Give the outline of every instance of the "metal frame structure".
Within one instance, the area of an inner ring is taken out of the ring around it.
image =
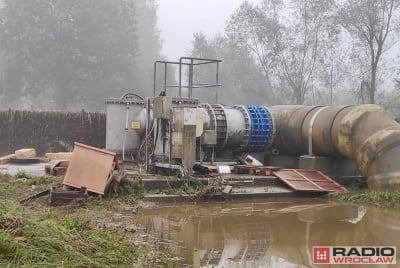
[[[153,95],[155,98],[156,94],[157,70],[157,66],[161,64],[164,65],[163,89],[162,94],[167,95],[167,88],[179,88],[179,97],[182,98],[182,89],[187,87],[188,91],[187,99],[193,98],[193,88],[218,88],[222,86],[222,84],[219,84],[219,64],[223,61],[218,59],[211,59],[191,57],[180,57],[179,62],[167,61],[155,61],[154,64],[153,90]],[[206,64],[216,64],[215,82],[194,83],[194,76],[195,66],[205,65]],[[167,85],[168,67],[170,65],[179,65],[179,78],[178,85]],[[187,85],[183,85],[183,73],[182,75],[183,69],[187,66],[189,70],[188,75],[188,81]],[[215,103],[218,103],[218,90],[216,90],[215,97]]]

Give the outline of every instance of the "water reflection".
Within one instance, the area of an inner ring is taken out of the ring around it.
[[[290,200],[286,202],[235,203],[187,205],[159,206],[154,208],[142,210],[137,219],[148,231],[159,238],[161,242],[170,242],[169,247],[171,254],[184,258],[183,264],[196,267],[315,267],[312,263],[312,246],[331,246],[335,245],[348,246],[356,245],[383,246],[395,246],[400,247],[400,211],[381,210],[353,205],[299,200]]]

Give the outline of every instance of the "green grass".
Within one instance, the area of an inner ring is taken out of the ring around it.
[[[337,201],[346,202],[350,202],[358,204],[367,204],[385,208],[395,208],[400,209],[400,191],[388,192],[361,191],[363,192],[358,192],[342,193],[333,195],[332,198]]]
[[[43,177],[28,175],[30,176],[24,176],[24,173],[18,173],[17,176],[3,175],[0,174],[0,196],[4,198],[16,200],[18,199],[22,199],[40,191],[48,189],[52,187],[57,187],[61,185],[63,178],[61,177]]]
[[[110,219],[113,211],[126,207],[135,207],[137,201],[132,194],[115,194],[109,197],[102,199],[91,197],[85,207],[48,207],[45,196],[30,203],[26,206],[20,205],[18,201],[21,197],[39,190],[48,188],[52,186],[61,184],[63,178],[41,178],[31,177],[24,180],[9,176],[0,176],[0,231],[0,267],[177,267],[176,263],[169,259],[164,253],[155,251],[150,245],[140,241],[135,233],[135,228],[131,229],[121,228],[117,225],[107,224],[95,225],[96,221],[100,220],[106,223],[112,223]],[[32,189],[32,185],[36,185],[34,191]]]

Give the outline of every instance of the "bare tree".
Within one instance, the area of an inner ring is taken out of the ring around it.
[[[317,1],[304,0],[300,1],[294,0],[292,3],[294,9],[293,20],[291,24],[287,22],[287,26],[276,32],[277,36],[275,40],[279,59],[282,70],[280,74],[281,79],[286,82],[293,94],[293,101],[298,104],[304,103],[306,94],[313,86],[313,78],[319,61],[323,59],[326,50],[328,46],[330,37],[334,36],[330,22],[332,6],[330,1],[321,0]]]
[[[239,48],[224,36],[218,35],[212,38],[208,38],[202,33],[196,33],[193,37],[193,43],[191,55],[195,57],[216,58],[223,60],[219,70],[219,83],[223,84],[218,90],[218,95],[224,104],[272,104],[271,92],[266,88],[264,74],[252,57],[250,51],[244,48]],[[196,68],[195,77],[196,81],[206,82],[215,81],[215,66],[208,66],[204,65]],[[211,94],[212,98],[206,96],[213,92],[211,88],[204,91],[205,96],[197,95],[196,97],[203,101],[212,102],[215,96]],[[199,89],[198,93],[202,92]]]
[[[368,73],[361,78],[360,87],[358,94],[360,96],[364,96],[364,93],[367,93],[368,103],[375,103],[375,97],[377,89],[377,77],[381,60],[383,55],[398,39],[394,35],[396,31],[392,24],[394,15],[399,6],[399,0],[349,0],[340,6],[338,14],[338,20],[343,27],[351,36],[355,42],[355,49],[360,49],[365,53],[357,53],[357,57],[366,57],[369,63]]]
[[[281,95],[285,95],[286,100],[290,96],[290,101],[299,104],[304,103],[306,94],[312,87],[313,76],[320,61],[324,56],[324,49],[333,32],[328,31],[329,21],[332,14],[332,1],[326,0],[292,0],[289,5],[288,1],[266,0],[258,7],[245,2],[232,17],[227,28],[227,35],[231,40],[235,40],[238,45],[252,51],[255,59],[262,68],[269,88],[274,89],[276,99]]]
[[[228,39],[240,49],[249,51],[259,65],[264,75],[267,90],[271,91],[274,99],[275,98],[273,82],[273,77],[277,60],[275,44],[275,33],[278,27],[278,23],[275,17],[276,11],[281,2],[279,1],[272,1],[268,6],[268,12],[265,12],[266,9],[253,5],[246,1],[239,8],[231,17],[226,28],[226,32]]]

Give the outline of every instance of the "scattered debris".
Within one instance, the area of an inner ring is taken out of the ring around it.
[[[217,172],[221,174],[229,174],[231,173],[231,169],[230,166],[226,166],[220,165],[222,166],[217,166]]]
[[[32,158],[36,157],[36,150],[33,148],[28,148],[24,149],[20,149],[15,151],[15,158],[20,159],[28,158]]]
[[[193,167],[193,171],[194,171],[202,175],[209,175],[211,172],[211,170],[206,166],[201,165],[197,164],[196,163]]]
[[[2,157],[0,159],[0,164],[6,164],[10,163],[21,164],[27,164],[38,163],[42,161],[42,159],[36,157],[36,152],[34,148],[29,148],[25,149],[22,149],[16,150],[14,154],[10,154]]]
[[[346,189],[321,172],[314,170],[290,169],[279,169],[281,170],[274,171],[273,174],[283,181],[289,186],[293,189],[297,191],[320,192],[342,192],[346,191]]]
[[[126,178],[126,173],[124,172],[120,173],[120,172],[115,170],[112,172],[112,176],[108,183],[110,183],[107,188],[115,193],[117,193],[118,189],[119,186],[121,181]]]
[[[65,175],[70,161],[68,160],[52,160],[49,164],[45,166],[45,168],[46,174],[54,176],[60,176]]]
[[[8,160],[16,157],[16,155],[14,154],[10,154],[2,157],[0,157],[0,164],[6,164],[10,161]]]
[[[23,199],[18,203],[23,204],[31,200],[34,200],[41,197],[45,196],[50,195],[49,202],[50,206],[74,205],[79,206],[80,206],[87,202],[87,195],[86,190],[87,189],[83,188],[79,191],[65,190],[56,190],[54,187],[52,190],[48,189],[35,194]]]
[[[45,190],[41,192],[35,194],[24,199],[20,201],[20,204],[22,204],[30,200],[36,199],[40,197],[48,195],[50,193],[50,189],[46,190]]]
[[[65,185],[80,189],[84,187],[89,191],[104,196],[108,191],[112,181],[115,177],[113,174],[113,170],[117,170],[118,166],[116,158],[116,153],[75,142],[75,146],[72,155],[63,183]]]
[[[180,178],[187,178],[189,175],[188,171],[185,166],[180,165],[164,163],[155,163],[154,166],[155,170],[156,168],[156,173],[158,173],[163,170],[166,171],[164,170],[170,171],[168,175],[172,174],[170,173],[171,171],[177,173],[178,176],[180,176]]]
[[[255,158],[253,156],[249,155],[248,155],[242,160],[245,164],[250,165],[259,166],[263,166],[263,164]]]
[[[226,185],[222,191],[223,196],[226,197],[232,192],[233,187],[229,185],[227,185],[227,187]]]
[[[213,173],[217,173],[217,166],[215,165],[201,165],[207,168]]]
[[[233,168],[233,172],[236,174],[243,174],[256,175],[260,175],[271,176],[273,171],[279,170],[280,168],[281,167],[267,166],[263,166],[245,165],[235,165]]]
[[[0,230],[7,230],[16,229],[22,227],[24,223],[22,218],[20,217],[9,214],[5,214],[0,216]]]
[[[80,206],[87,202],[87,194],[84,188],[82,188],[81,191],[58,190],[52,190],[50,193],[50,206],[54,206],[71,205]]]
[[[208,185],[204,187],[191,198],[192,200],[197,201],[203,200],[205,198],[210,194],[219,193],[221,190],[220,183],[221,185],[221,178],[217,179],[215,179],[211,181],[210,181]]]

